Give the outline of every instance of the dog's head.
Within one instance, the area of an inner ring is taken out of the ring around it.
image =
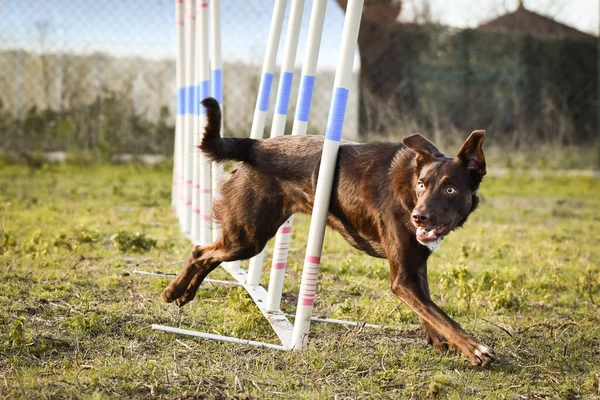
[[[486,173],[486,164],[482,147],[485,131],[479,130],[473,132],[463,144],[455,159],[444,156],[430,141],[418,134],[413,135],[404,139],[403,144],[414,153],[412,181],[414,207],[410,215],[411,222],[415,229],[417,239],[421,244],[434,248],[444,236],[464,223],[471,212],[477,207],[479,199],[476,193],[483,177]]]

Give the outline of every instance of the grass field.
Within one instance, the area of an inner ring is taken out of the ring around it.
[[[482,204],[464,228],[450,235],[429,261],[431,291],[439,305],[498,354],[498,361],[486,369],[471,367],[459,353],[440,355],[426,345],[414,314],[389,292],[387,263],[358,253],[333,232],[327,233],[316,305],[316,314],[380,324],[399,329],[350,328],[312,323],[310,349],[300,354],[218,343],[157,332],[149,328],[154,322],[275,343],[277,339],[242,288],[204,285],[194,302],[182,309],[160,302],[160,293],[169,280],[132,275],[133,268],[177,273],[191,248],[189,242],[180,235],[170,205],[170,171],[167,167],[47,166],[39,170],[0,165],[0,395],[4,399],[25,398],[321,398],[325,399],[388,398],[520,398],[585,399],[600,397],[600,180],[582,177],[535,178],[511,174],[502,178],[486,177],[481,187]],[[284,311],[294,312],[309,218],[304,215],[297,220],[283,303]],[[227,278],[219,269],[210,277]]]

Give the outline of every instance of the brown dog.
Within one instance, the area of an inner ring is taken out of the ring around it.
[[[461,226],[478,204],[477,190],[486,170],[482,144],[485,131],[474,131],[463,145],[456,158],[445,157],[429,140],[417,134],[405,138],[402,143],[375,143],[365,144],[343,143],[340,147],[327,224],[337,231],[354,247],[374,257],[386,258],[390,263],[392,291],[419,315],[429,343],[442,351],[450,346],[460,350],[473,365],[485,365],[495,358],[493,350],[479,342],[446,314],[431,300],[427,278],[427,259],[446,234]],[[212,97],[201,102],[207,108],[208,122],[200,148],[211,159],[218,162],[233,160],[241,162],[221,188],[222,198],[213,209],[222,224],[223,234],[216,242],[205,246],[195,246],[186,267],[161,294],[164,300],[182,306],[193,299],[199,286],[208,274],[223,262],[250,258],[260,252],[282,223],[294,213],[311,213],[313,204],[323,142],[323,138],[316,136],[290,136],[261,140],[220,137],[221,115],[218,103]]]

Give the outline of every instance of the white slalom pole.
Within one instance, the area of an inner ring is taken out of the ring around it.
[[[195,0],[185,0],[185,7],[186,10],[185,15],[185,80],[184,84],[186,88],[186,107],[184,121],[182,156],[181,187],[182,187],[181,208],[179,215],[180,228],[182,232],[186,233],[191,231],[192,210],[192,172],[193,142],[195,131],[194,121],[195,85]]]
[[[303,64],[294,121],[292,131],[292,135],[305,135],[307,132],[308,122],[311,105],[314,86],[316,76],[316,72],[327,4],[327,0],[314,0],[313,7],[311,13],[306,52]]]
[[[175,136],[173,158],[173,177],[172,200],[171,205],[178,216],[179,212],[179,206],[181,194],[180,176],[180,172],[182,168],[181,162],[183,128],[183,122],[185,111],[185,88],[183,83],[184,73],[184,56],[185,52],[184,43],[184,28],[185,10],[183,0],[175,0],[176,39],[177,43],[176,64],[177,108],[175,130]]]
[[[265,305],[266,311],[280,311],[280,306],[283,288],[287,258],[289,250],[289,245],[291,238],[292,224],[290,216],[290,219],[280,227],[277,233],[274,249],[268,288],[267,295],[267,300]]]
[[[223,108],[223,78],[222,61],[221,38],[221,29],[220,0],[212,0],[212,4],[210,10],[210,56],[211,78],[211,96],[216,99],[221,107],[222,116],[224,115]],[[219,184],[223,171],[223,165],[220,163],[212,163],[212,197],[213,201],[217,200],[220,195],[218,189]],[[213,241],[217,240],[221,234],[221,227],[219,221],[214,218],[211,212]],[[221,120],[221,132],[223,132],[223,117]]]
[[[306,135],[317,66],[326,9],[327,0],[315,0],[313,4],[310,18],[307,48],[303,64],[292,135]],[[279,311],[283,287],[293,221],[293,215],[279,228],[276,237],[271,268],[266,307],[267,311]]]
[[[295,62],[301,23],[303,14],[304,4],[304,0],[292,0],[290,14],[286,36],[286,40],[277,93],[276,102],[276,106],[273,118],[270,137],[272,138],[284,135],[289,103],[293,81]]]
[[[199,102],[210,95],[209,36],[209,5],[208,0],[197,0],[196,40],[197,44],[196,80],[198,93],[195,104],[196,126],[194,146],[193,194],[192,201],[192,241],[196,244],[204,245],[211,242],[211,233],[210,218],[212,214],[211,199],[211,172],[210,163],[197,147],[201,142],[206,122],[206,112]]]
[[[347,5],[340,52],[334,84],[334,89],[328,119],[314,202],[300,290],[292,339],[292,347],[295,351],[304,349],[307,343],[316,291],[320,262],[333,181],[344,121],[351,78],[354,56],[356,48],[364,0],[349,0]]]
[[[260,85],[256,105],[251,131],[251,138],[256,139],[262,139],[266,120],[266,116],[268,109],[273,78],[275,70],[275,65],[282,28],[285,8],[287,0],[275,0],[273,13],[271,21],[265,57],[263,62]]]
[[[212,216],[212,203],[211,182],[212,178],[211,163],[198,148],[197,151],[200,156],[200,200],[201,222],[200,226],[201,230],[200,235],[201,244],[205,245],[212,242],[212,226],[211,222]],[[202,66],[202,71],[201,94],[198,103],[202,117],[198,132],[198,146],[201,142],[206,124],[206,110],[201,106],[200,101],[210,96],[210,72],[209,49],[209,4],[208,0],[202,0],[202,23],[203,27],[202,31],[203,39],[202,43],[204,56],[205,56]]]
[[[265,56],[263,63],[262,70],[261,79],[251,131],[251,138],[256,139],[262,139],[263,137],[270,97],[271,88],[275,69],[275,65],[278,48],[282,29],[286,0],[275,0],[274,8],[270,26],[269,34]],[[247,284],[252,285],[259,285],[264,253],[263,251],[250,260],[247,279]]]
[[[221,132],[223,135],[224,129],[224,118],[225,114],[223,108],[224,103],[223,98],[223,75],[221,33],[221,0],[213,0],[210,10],[210,16],[211,42],[210,46],[211,70],[211,94],[221,106],[222,117],[221,122]],[[219,186],[223,175],[223,164],[219,163],[212,163],[212,197],[213,203],[220,198]],[[216,241],[222,235],[222,230],[220,222],[212,214],[212,242]],[[240,261],[234,261],[224,264],[229,265],[233,268],[240,268]]]

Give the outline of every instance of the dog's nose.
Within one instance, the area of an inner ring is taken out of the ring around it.
[[[412,216],[413,220],[417,223],[424,223],[430,220],[430,213],[429,213],[425,211],[418,210],[414,210],[412,214]]]

